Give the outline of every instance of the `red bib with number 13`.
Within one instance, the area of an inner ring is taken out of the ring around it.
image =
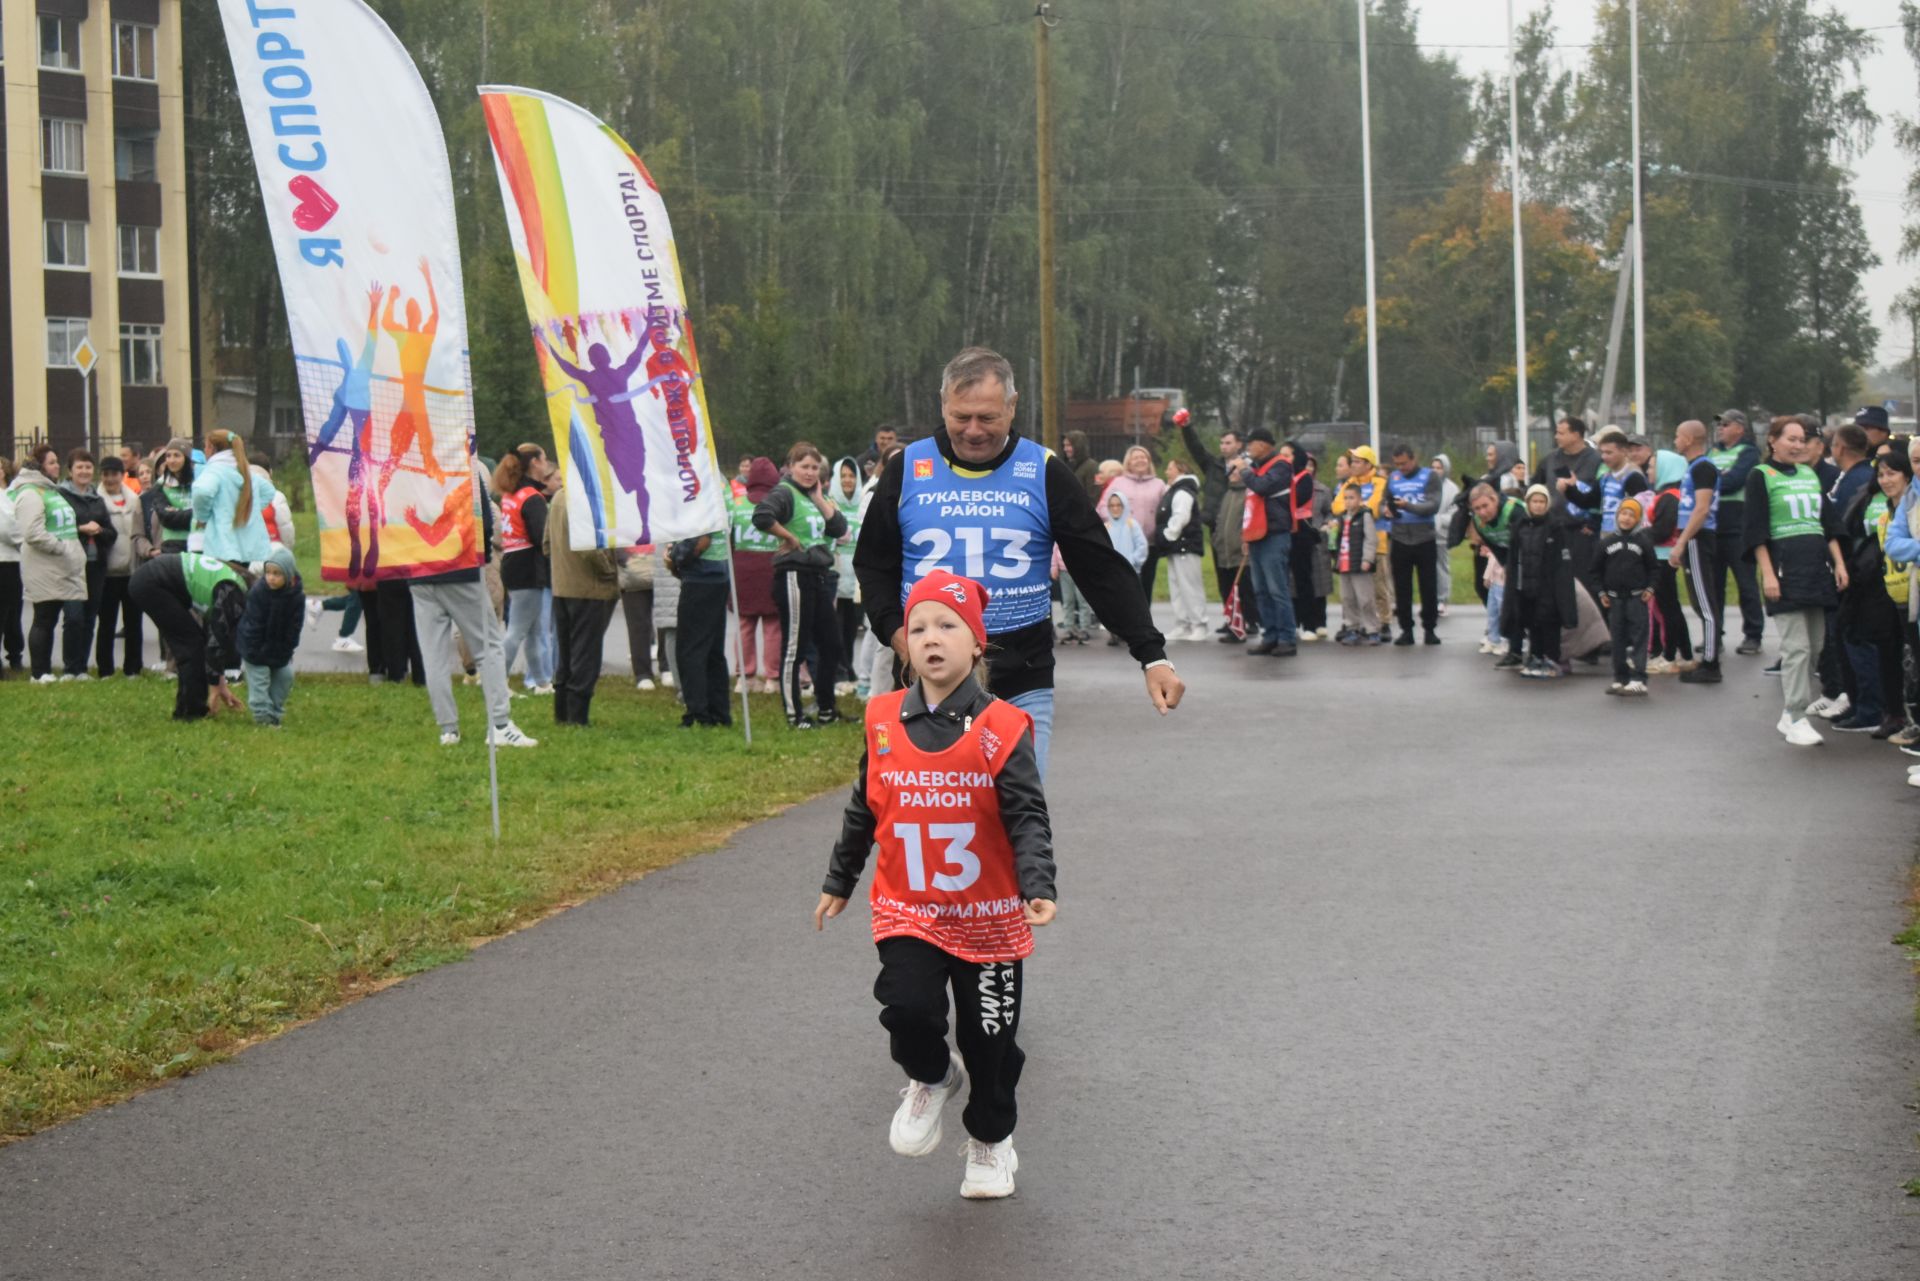
[[[1024,919],[1012,850],[1002,824],[995,780],[1020,736],[1031,729],[1028,714],[999,699],[989,703],[954,746],[931,753],[915,747],[898,720],[904,690],[871,699],[866,712],[867,757],[866,800],[876,819],[877,858],[870,898],[874,940],[904,936],[920,938],[956,957],[976,964],[1024,959],[1033,949],[1033,934]]]

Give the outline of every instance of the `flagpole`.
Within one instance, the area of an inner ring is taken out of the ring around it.
[[[1516,329],[1516,362],[1518,407],[1516,430],[1521,461],[1528,462],[1528,433],[1530,421],[1526,317],[1525,309],[1520,136],[1519,130],[1517,52],[1515,42],[1514,0],[1507,0],[1509,81],[1510,193],[1512,209],[1514,302]]]
[[[1373,185],[1368,58],[1367,0],[1355,0],[1358,16],[1362,127],[1364,220],[1365,224],[1365,262],[1369,400],[1369,442],[1377,458],[1380,450],[1380,413]]]
[[[1629,0],[1632,160],[1632,230],[1634,323],[1635,399],[1635,434],[1646,437],[1645,311],[1640,108],[1639,34],[1639,0]]]
[[[719,536],[729,539],[729,553],[727,558],[729,591],[731,607],[728,623],[728,628],[736,669],[736,679],[741,684],[740,695],[742,703],[745,744],[750,747],[752,742],[750,707],[747,685],[744,675],[744,652],[742,642],[736,578],[730,543],[731,520]]]

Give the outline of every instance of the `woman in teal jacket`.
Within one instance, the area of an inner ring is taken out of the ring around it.
[[[278,493],[269,479],[252,473],[241,437],[224,430],[213,430],[207,437],[208,460],[193,479],[192,496],[195,535],[201,540],[197,551],[220,560],[238,564],[266,561],[272,545],[262,513]]]

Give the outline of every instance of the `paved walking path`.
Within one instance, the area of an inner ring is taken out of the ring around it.
[[[859,909],[816,937],[808,921],[842,798],[830,796],[745,832],[723,850],[657,874],[195,1076],[0,1152],[0,1277],[11,1278],[827,1278],[1475,1278],[1888,1281],[1920,1274],[1920,1214],[1898,1185],[1916,1174],[1913,975],[1894,947],[1920,794],[1902,786],[1900,757],[1852,735],[1808,753],[1776,739],[1777,685],[1739,658],[1718,690],[1659,681],[1643,704],[1605,698],[1592,677],[1541,686],[1482,670],[1464,613],[1443,624],[1446,647],[1249,660],[1220,645],[1179,647],[1191,702],[1163,723],[1150,714],[1134,666],[1105,646],[1065,652],[1052,772],[1063,908],[1028,970],[1019,1195],[1005,1204],[962,1202],[957,1108],[938,1156],[910,1162],[889,1152],[884,1134],[898,1085],[869,993],[875,965]]]

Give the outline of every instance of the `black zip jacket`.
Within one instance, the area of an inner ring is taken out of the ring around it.
[[[73,509],[77,524],[96,523],[101,527],[98,534],[80,536],[90,561],[97,561],[104,565],[110,548],[117,541],[118,535],[105,501],[96,493],[79,491],[62,485],[60,491]]]
[[[792,531],[797,504],[800,500],[794,486],[784,481],[773,487],[754,509],[751,521],[756,529],[767,533],[776,522]],[[774,556],[774,569],[804,570],[821,573],[834,571],[835,556],[831,545],[821,544],[796,550],[784,548]],[[823,531],[828,539],[836,539],[847,533],[846,515],[836,502],[834,515],[826,520]],[[895,491],[897,504],[898,486],[896,482]]]
[[[1624,534],[1616,530],[1602,536],[1596,548],[1594,571],[1606,595],[1623,598],[1650,589],[1653,585],[1659,562],[1653,543],[1643,528],[1636,528],[1631,534]]]
[[[1030,732],[1021,736],[995,780],[1002,821],[1012,848],[1020,891],[1025,899],[1056,900],[1055,869],[1048,813]],[[959,741],[972,719],[994,699],[969,676],[935,711],[928,709],[917,681],[905,694],[901,706],[901,723],[912,745],[925,752],[945,751]],[[863,750],[850,799],[844,812],[842,833],[833,850],[822,892],[850,899],[868,859],[874,841],[875,817],[866,800],[867,756]]]
[[[1167,658],[1163,638],[1154,625],[1139,576],[1114,547],[1092,503],[1066,463],[1058,455],[1048,455],[1044,475],[1051,534],[1069,574],[1093,608],[1101,623],[1128,643],[1130,654],[1142,665]],[[873,633],[884,646],[904,624],[902,605],[903,557],[898,512],[905,465],[903,452],[883,468],[862,525],[854,557],[854,568]],[[1004,698],[1053,686],[1053,625],[1045,618],[1031,626],[991,636],[988,654],[992,688]],[[991,463],[980,465],[955,459],[944,425],[933,434],[938,450],[949,463],[968,472],[992,471],[1007,462],[1019,437],[1012,433],[1002,452]]]
[[[237,647],[244,662],[270,668],[284,667],[292,661],[305,621],[305,596],[297,575],[288,586],[277,591],[269,587],[264,577],[257,580],[249,591],[237,631]]]

